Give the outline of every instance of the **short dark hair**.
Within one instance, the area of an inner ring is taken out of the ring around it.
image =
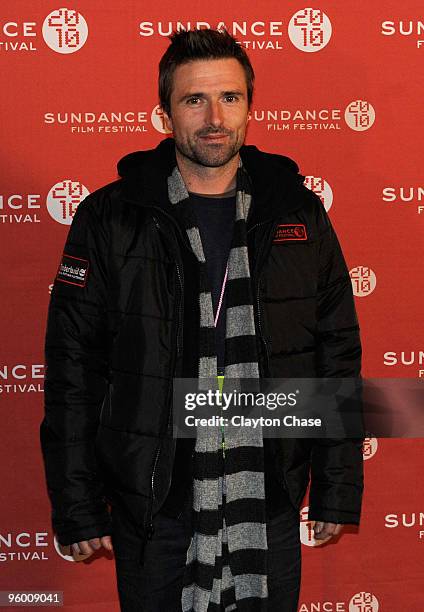
[[[192,61],[199,60],[234,58],[239,61],[244,70],[246,79],[248,98],[248,105],[250,109],[253,94],[254,80],[254,71],[246,52],[236,39],[225,30],[202,29],[198,30],[175,31],[169,36],[171,43],[161,59],[159,65],[159,98],[162,109],[170,116],[170,104],[173,82],[173,73],[178,66]]]

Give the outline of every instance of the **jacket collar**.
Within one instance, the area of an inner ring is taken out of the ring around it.
[[[240,150],[241,159],[251,179],[253,203],[248,225],[252,226],[279,217],[284,214],[301,208],[310,197],[310,192],[303,185],[304,176],[300,174],[297,164],[291,159],[281,155],[266,153],[251,145],[243,145]],[[118,172],[122,179],[122,194],[124,199],[140,205],[150,205],[159,206],[172,215],[175,207],[168,201],[167,178],[176,165],[175,146],[173,138],[166,138],[160,142],[156,148],[144,151],[139,151],[128,154],[118,162]]]

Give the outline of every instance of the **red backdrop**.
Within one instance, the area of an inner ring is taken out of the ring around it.
[[[2,469],[2,500],[0,534],[0,590],[63,590],[65,610],[118,611],[113,559],[104,553],[76,562],[55,546],[37,433],[43,410],[43,345],[49,293],[72,216],[83,196],[116,178],[116,160],[130,151],[153,147],[163,136],[157,105],[157,63],[168,43],[165,35],[180,22],[186,27],[225,25],[247,48],[256,71],[256,89],[247,142],[296,159],[309,187],[320,193],[342,243],[351,274],[362,333],[365,377],[424,378],[424,333],[420,323],[423,298],[422,271],[422,226],[424,222],[424,190],[421,173],[423,146],[422,66],[424,50],[424,21],[421,2],[321,1],[312,7],[297,1],[254,3],[238,0],[232,3],[169,3],[99,0],[75,1],[64,6],[52,0],[13,0],[0,8],[1,114],[2,127],[0,213],[2,279],[0,381],[3,441],[0,451]],[[299,610],[303,612],[422,610],[422,541],[424,537],[424,502],[419,472],[424,446],[422,439],[395,440],[371,439],[364,445],[366,487],[360,529],[346,528],[338,541],[315,547],[306,518],[307,497],[304,504],[302,525],[303,576]]]

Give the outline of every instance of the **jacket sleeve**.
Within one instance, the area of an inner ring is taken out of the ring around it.
[[[107,250],[107,237],[93,205],[97,198],[92,194],[79,204],[70,228],[52,291],[48,312],[45,342],[45,413],[39,430],[48,491],[52,507],[52,524],[59,542],[64,545],[110,534],[110,516],[104,496],[104,487],[97,470],[94,445],[102,404],[106,395],[108,373],[106,301],[107,289],[107,272],[105,263]]]
[[[319,274],[317,315],[318,349],[317,368],[319,377],[356,378],[356,388],[361,387],[361,345],[358,321],[355,309],[351,280],[336,233],[321,202],[318,202],[318,229],[320,237],[319,254]],[[363,459],[362,446],[364,438],[329,438],[313,439],[311,455],[311,484],[309,498],[309,519],[327,522],[359,524],[363,490]],[[358,411],[358,418],[362,418],[361,392],[352,395],[352,408]]]

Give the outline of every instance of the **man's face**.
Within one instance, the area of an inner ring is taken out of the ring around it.
[[[183,156],[195,163],[203,166],[216,167],[224,165],[237,154],[244,141],[248,119],[248,103],[245,73],[240,63],[234,58],[227,59],[197,60],[176,67],[173,78],[173,88],[170,101],[171,115],[164,114],[165,123],[168,129],[172,130],[177,150]]]

